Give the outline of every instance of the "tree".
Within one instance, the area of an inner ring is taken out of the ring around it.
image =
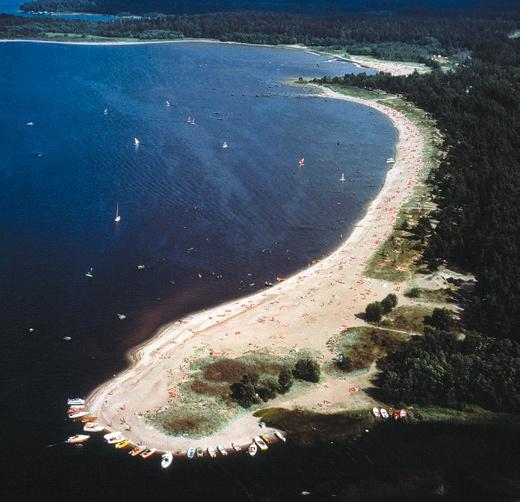
[[[315,360],[308,358],[298,360],[293,370],[293,376],[297,379],[303,380],[315,383],[319,381],[321,372],[318,364]]]
[[[382,309],[384,314],[388,314],[389,313],[397,306],[398,300],[396,295],[391,293],[386,296],[381,302]]]
[[[265,402],[276,397],[276,395],[280,388],[276,379],[269,377],[260,382],[260,384],[256,387],[256,391],[259,397]]]
[[[278,378],[278,380],[279,388],[281,393],[285,393],[289,391],[293,384],[294,380],[292,372],[288,369],[285,368],[280,371]]]
[[[382,317],[384,312],[382,304],[379,302],[373,302],[368,304],[365,310],[365,317],[368,322],[379,322]]]
[[[453,328],[455,323],[452,312],[445,308],[435,308],[433,311],[431,316],[426,316],[424,322],[429,325],[442,331],[449,331]]]
[[[232,384],[230,388],[231,392],[231,398],[243,407],[248,408],[252,405],[259,402],[255,386],[259,379],[258,374],[254,373],[243,375],[240,382]]]

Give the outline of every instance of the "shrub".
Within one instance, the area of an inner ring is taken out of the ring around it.
[[[383,310],[383,313],[386,314],[390,313],[393,309],[395,307],[396,307],[398,302],[397,297],[395,294],[389,294],[381,301],[381,305]]]
[[[297,362],[293,371],[293,376],[298,379],[316,383],[319,381],[321,372],[318,364],[315,360],[308,358],[304,359],[301,359]]]
[[[259,397],[265,402],[276,397],[276,395],[280,388],[279,387],[278,382],[273,378],[271,377],[264,380],[256,387],[256,391]]]
[[[445,308],[435,308],[433,311],[431,316],[426,316],[424,320],[425,324],[427,324],[442,331],[450,331],[454,327],[455,323],[452,312]]]
[[[368,304],[365,310],[365,314],[367,322],[379,322],[382,317],[384,312],[382,304],[379,302],[375,302]]]
[[[289,391],[292,386],[294,381],[293,376],[291,371],[287,369],[282,369],[279,374],[278,379],[279,388],[281,393],[285,393]]]
[[[259,378],[257,374],[253,373],[244,375],[239,383],[235,383],[230,386],[231,394],[231,398],[238,403],[241,407],[249,408],[250,406],[259,402],[255,386],[258,382]]]

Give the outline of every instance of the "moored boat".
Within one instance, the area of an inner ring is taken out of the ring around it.
[[[222,445],[218,445],[217,448],[221,455],[223,456],[227,456],[228,454],[228,452],[226,448]]]
[[[136,446],[128,452],[129,454],[130,455],[134,457],[139,455],[145,451],[147,449],[146,446]]]
[[[115,448],[120,449],[125,448],[131,445],[130,441],[126,439],[121,440],[123,441],[118,442],[115,444]]]
[[[257,444],[261,451],[266,451],[268,448],[267,444],[264,442],[265,441],[258,436],[254,438],[254,442]]]
[[[387,164],[391,164],[395,163],[395,159],[392,157],[388,158],[387,157],[386,162]]]
[[[255,456],[258,450],[258,448],[257,446],[254,442],[250,444],[248,448],[248,454],[251,456]]]
[[[399,417],[402,418],[406,418],[407,416],[407,410],[403,408],[399,410]]]
[[[110,444],[116,443],[124,439],[122,433],[119,431],[113,431],[115,432],[108,433],[103,436],[106,441]]]
[[[260,437],[267,445],[271,444],[271,438],[266,434],[261,434]]]
[[[233,442],[231,445],[233,449],[237,452],[240,452],[241,450],[240,444],[239,446],[238,444]]]
[[[83,428],[84,431],[93,432],[102,432],[105,428],[104,426],[96,422],[86,422]]]
[[[382,417],[382,418],[386,419],[389,418],[389,415],[386,409],[382,408],[380,409],[380,413]]]
[[[202,458],[204,454],[203,448],[201,447],[197,447],[196,450],[196,455],[198,458]]]
[[[87,410],[74,410],[73,413],[69,413],[68,415],[70,419],[76,419],[88,416],[91,413]]]
[[[215,458],[216,456],[216,452],[214,448],[210,446],[210,447],[207,448],[208,455],[212,458]]]
[[[195,454],[195,448],[191,447],[187,450],[187,458],[192,460]]]
[[[144,459],[148,459],[149,458],[155,454],[156,450],[155,448],[149,449],[150,448],[146,448],[145,451],[142,452],[140,456]]]
[[[85,404],[85,400],[81,398],[68,398],[67,403],[67,405],[71,406],[76,405],[83,405]]]
[[[88,435],[83,435],[79,434],[79,435],[70,436],[67,440],[66,442],[72,444],[78,444],[83,443],[89,439],[91,437]]]
[[[372,410],[373,415],[377,418],[380,418],[381,415],[379,409],[376,407],[375,406]]]
[[[171,464],[173,460],[173,455],[171,451],[167,451],[166,453],[162,455],[161,460],[161,468],[164,469],[168,468]]]
[[[286,438],[281,432],[277,431],[274,432],[275,436],[281,441],[285,443],[286,442]]]

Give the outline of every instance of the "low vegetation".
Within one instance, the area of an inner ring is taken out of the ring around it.
[[[430,306],[415,305],[417,306],[400,306],[396,308],[379,322],[379,326],[395,330],[404,331],[417,334],[424,332],[425,319],[432,314],[433,310]]]
[[[382,319],[383,315],[389,314],[398,304],[398,297],[394,294],[388,294],[382,301],[378,301],[368,304],[365,310],[365,319],[369,322],[378,322]]]
[[[454,291],[449,288],[431,289],[425,288],[414,287],[406,291],[405,296],[409,298],[415,299],[419,301],[435,303],[452,303],[454,300]]]

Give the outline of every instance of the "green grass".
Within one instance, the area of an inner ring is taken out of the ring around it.
[[[453,303],[453,290],[449,288],[432,289],[415,287],[407,291],[405,294],[406,297],[417,299],[419,301],[427,302],[432,303]]]
[[[407,332],[415,334],[423,333],[424,329],[424,317],[431,315],[434,307],[422,306],[400,306],[395,308],[392,312],[384,316],[382,320],[378,324],[383,327]]]
[[[396,351],[401,345],[408,338],[405,334],[397,333],[373,327],[361,327],[349,328],[330,338],[327,343],[328,348],[332,353],[336,354],[340,353],[351,358],[353,365],[351,371],[364,370],[368,369],[373,362],[387,354]]]

